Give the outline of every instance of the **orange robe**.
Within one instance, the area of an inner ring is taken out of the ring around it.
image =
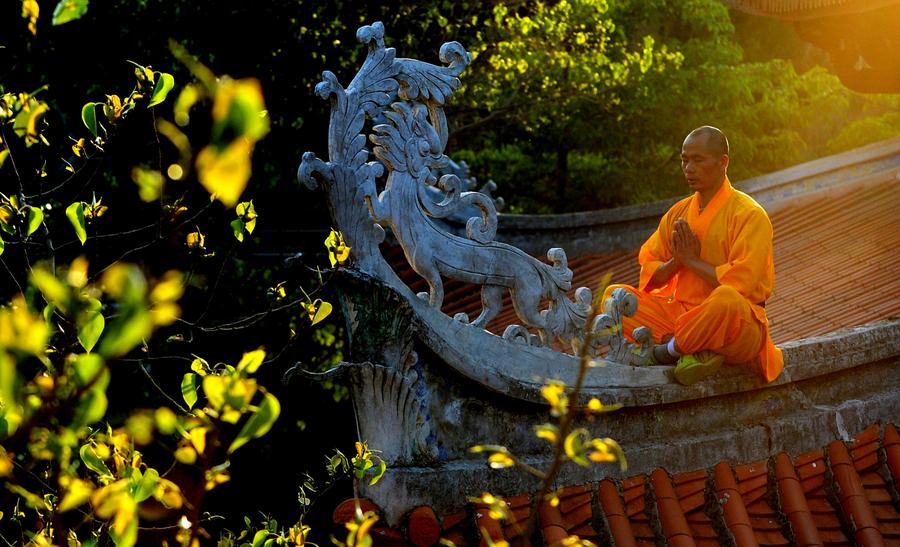
[[[638,311],[634,317],[625,318],[624,327],[629,335],[638,325],[650,327],[658,343],[665,335],[674,335],[680,349],[687,353],[710,350],[723,355],[727,361],[736,363],[755,362],[766,381],[775,380],[783,368],[782,351],[774,346],[768,331],[768,322],[764,305],[774,286],[773,228],[765,210],[748,195],[733,188],[728,178],[704,210],[699,213],[699,192],[678,202],[662,218],[658,228],[640,249],[639,260],[641,267],[639,288],[615,284],[607,289],[606,297],[617,287],[624,287],[638,296]],[[651,277],[661,265],[672,258],[672,236],[676,219],[686,220],[701,243],[700,259],[715,266],[719,287],[713,287],[694,272],[683,267],[665,285],[650,287]]]

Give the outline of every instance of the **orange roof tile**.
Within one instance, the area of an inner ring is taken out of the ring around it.
[[[724,461],[709,469],[671,475],[663,469],[619,481],[607,478],[598,483],[563,488],[557,508],[546,502],[540,504],[538,524],[546,546],[575,534],[599,544],[634,546],[665,544],[673,546],[734,544],[738,546],[773,545],[825,546],[834,545],[900,545],[900,514],[893,498],[900,478],[900,436],[892,424],[882,429],[875,424],[847,444],[835,440],[826,449],[797,456],[794,461],[784,452],[768,460],[735,467]],[[470,511],[444,517],[442,530],[433,529],[440,522],[428,508],[418,507],[407,516],[403,530],[381,527],[373,532],[373,545],[423,545],[439,536],[460,546],[486,544],[482,532],[495,541],[512,541],[521,529],[490,518],[480,506],[470,506]],[[520,527],[527,520],[532,501],[530,496],[516,496],[507,500]],[[349,500],[336,509],[334,519],[353,518],[340,509],[354,505]],[[813,489],[803,484],[815,480]],[[881,452],[885,457],[871,459]]]
[[[896,191],[896,180],[889,180],[874,184],[859,184],[822,195],[797,198],[771,215],[775,233],[774,246],[776,273],[776,286],[767,308],[773,340],[777,343],[828,333],[839,329],[900,315],[900,290],[893,273],[900,269],[900,248],[896,243],[900,233],[900,192]],[[570,258],[569,266],[574,272],[573,287],[585,286],[595,290],[602,277],[610,271],[614,283],[636,284],[638,278],[637,249]],[[445,297],[443,309],[450,316],[465,311],[472,319],[481,309],[480,292],[477,287],[452,280],[445,280]],[[415,291],[427,291],[427,285],[406,263],[402,250],[397,246],[384,245],[385,258],[393,264],[401,279]],[[508,294],[505,294],[502,312],[487,326],[490,331],[500,335],[509,324],[518,322]]]

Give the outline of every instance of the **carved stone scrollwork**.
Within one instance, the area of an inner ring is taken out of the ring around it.
[[[614,290],[604,303],[604,314],[597,316],[592,324],[594,353],[599,346],[608,346],[607,359],[618,363],[640,366],[647,365],[651,357],[654,340],[651,331],[646,327],[639,327],[633,330],[632,337],[638,344],[629,343],[623,334],[623,325],[622,318],[626,316],[633,316],[637,310],[637,298],[627,290],[619,288]]]
[[[446,167],[442,170],[434,173],[436,177],[447,174],[451,175],[455,175],[461,180],[460,191],[469,192],[477,192],[486,196],[492,201],[497,212],[501,212],[505,207],[505,200],[501,197],[494,197],[492,193],[497,191],[497,185],[493,180],[489,180],[478,188],[478,179],[470,175],[470,169],[468,165],[465,161],[455,162],[450,158]],[[438,201],[444,197],[437,191],[435,200]],[[454,218],[459,218],[455,214]],[[469,211],[463,211],[464,214]]]
[[[475,183],[466,179],[467,170],[464,165],[452,164],[444,152],[448,138],[448,128],[443,106],[460,84],[458,77],[471,59],[459,42],[448,42],[439,49],[443,67],[412,59],[396,58],[395,49],[384,47],[384,28],[381,22],[359,28],[357,39],[369,46],[366,60],[347,88],[342,87],[333,73],[325,71],[315,93],[331,102],[327,163],[310,152],[305,153],[297,177],[309,187],[322,186],[327,190],[334,220],[349,245],[354,266],[402,291],[407,289],[381,255],[378,247],[388,227],[400,244],[411,267],[428,282],[429,292],[419,294],[434,308],[440,309],[444,296],[442,276],[481,286],[482,311],[470,324],[481,329],[500,312],[504,290],[510,292],[515,310],[523,325],[507,329],[504,339],[548,346],[557,338],[577,344],[590,311],[591,294],[587,288],[577,289],[574,302],[566,296],[573,282],[565,252],[558,247],[547,251],[548,265],[517,248],[494,240],[497,229],[497,208],[489,193],[496,185],[487,184],[484,193],[469,191]],[[465,214],[466,237],[452,234],[440,220]],[[366,121],[371,125],[371,151],[367,146]],[[455,319],[468,322],[468,317],[459,313]],[[377,188],[386,172],[381,191]]]

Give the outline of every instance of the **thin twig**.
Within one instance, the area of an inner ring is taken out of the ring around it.
[[[24,291],[18,280],[9,267],[4,259],[0,258],[0,263],[2,263],[4,267],[9,274],[13,281],[16,285],[20,293],[24,294]]]
[[[584,338],[579,353],[579,369],[575,386],[570,396],[570,409],[563,417],[560,425],[558,438],[554,448],[554,457],[550,468],[547,472],[538,494],[533,500],[529,518],[524,529],[525,533],[521,535],[526,544],[530,544],[529,538],[534,530],[537,520],[539,506],[548,494],[559,473],[564,462],[564,441],[571,431],[576,414],[575,408],[578,402],[583,385],[584,378],[592,360],[589,353],[594,334],[591,327],[598,312],[602,298],[602,294],[608,283],[608,277],[601,287],[597,299],[592,306],[584,326]]]
[[[138,366],[148,379],[158,391],[174,405],[184,414],[190,414],[190,411],[182,406],[175,400],[171,397],[157,384],[153,378],[146,369],[143,363]]]

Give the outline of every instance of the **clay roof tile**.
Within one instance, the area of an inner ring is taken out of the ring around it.
[[[440,538],[441,532],[441,528],[436,515],[432,508],[427,506],[419,506],[412,510],[408,516],[408,537],[411,543],[417,547],[427,547],[437,543]]]

